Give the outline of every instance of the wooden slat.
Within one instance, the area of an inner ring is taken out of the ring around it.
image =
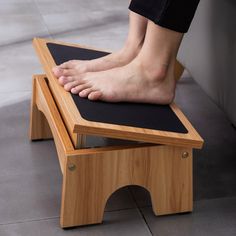
[[[51,130],[45,117],[43,113],[39,111],[36,102],[36,92],[37,94],[36,88],[37,90],[36,82],[36,78],[34,77],[33,76],[32,89],[31,105],[30,118],[29,137],[31,141],[46,139],[52,139],[53,137],[51,131]]]
[[[64,173],[64,166],[66,161],[66,157],[65,154],[69,151],[73,151],[74,149],[73,145],[69,137],[59,112],[48,87],[44,76],[36,75],[34,77],[34,82],[36,87],[35,92],[35,99],[37,106],[38,109],[43,113],[46,118],[52,132],[57,151],[60,165],[62,173]],[[37,122],[36,120],[32,122]]]

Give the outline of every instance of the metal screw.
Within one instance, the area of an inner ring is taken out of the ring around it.
[[[188,158],[189,154],[188,152],[183,152],[182,154],[182,158]]]
[[[72,163],[70,163],[69,165],[68,163],[68,168],[70,171],[74,171],[76,169],[76,165]]]

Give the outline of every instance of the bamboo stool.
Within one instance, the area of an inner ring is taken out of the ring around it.
[[[171,108],[188,131],[186,134],[119,125],[88,121],[82,118],[70,94],[59,85],[51,70],[55,63],[47,47],[47,43],[58,43],[43,39],[34,39],[34,45],[46,74],[33,76],[33,89],[31,105],[30,134],[30,140],[49,139],[54,139],[63,178],[62,191],[60,222],[62,228],[101,223],[103,219],[104,209],[108,198],[117,190],[125,186],[132,185],[142,186],[150,192],[153,210],[156,215],[161,215],[185,212],[191,212],[193,207],[192,180],[192,148],[202,148],[203,143],[202,139],[187,119],[174,103],[170,104]],[[138,141],[128,145],[118,145],[86,148],[86,135],[102,136],[112,138]],[[176,70],[176,77],[180,76],[181,68]],[[79,45],[64,44],[77,47]]]

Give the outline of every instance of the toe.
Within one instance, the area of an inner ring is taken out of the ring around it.
[[[53,68],[52,71],[56,77],[58,77],[62,76],[62,72],[63,70],[57,66]]]
[[[79,85],[80,83],[81,82],[77,80],[75,81],[69,82],[64,85],[64,89],[67,91],[71,91],[72,89],[73,88]]]
[[[60,85],[64,86],[65,85],[70,82],[74,81],[76,80],[72,77],[68,76],[69,77],[62,76],[60,77],[59,77],[58,81]]]
[[[74,94],[78,94],[82,91],[90,87],[88,84],[79,84],[81,85],[76,86],[71,89],[71,92]]]
[[[59,67],[63,69],[71,69],[75,67],[76,65],[76,60],[71,60],[66,62],[65,62],[60,65]]]
[[[88,97],[88,95],[92,92],[92,88],[89,88],[85,89],[80,92],[79,91],[79,96],[82,97]]]
[[[62,69],[61,72],[62,70],[62,75],[65,76],[76,76],[77,75],[76,70],[72,69]]]
[[[95,91],[93,92],[92,92],[88,95],[88,99],[91,100],[97,100],[101,99],[102,95],[103,94],[99,91]]]

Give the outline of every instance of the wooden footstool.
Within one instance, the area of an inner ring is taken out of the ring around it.
[[[79,59],[84,59],[88,56],[93,58],[105,55],[105,52],[84,49],[79,46],[41,39],[34,39],[34,45],[43,66],[45,75],[33,75],[33,89],[31,107],[30,139],[34,140],[54,138],[63,179],[60,222],[62,228],[84,225],[101,223],[103,219],[104,209],[107,201],[112,194],[120,188],[130,185],[142,186],[150,192],[153,210],[156,215],[161,215],[185,212],[191,212],[193,207],[192,180],[192,148],[202,148],[203,143],[202,139],[187,119],[174,103],[169,106],[162,106],[143,104],[128,104],[124,103],[114,104],[98,102],[94,102],[74,96],[64,90],[58,83],[51,70],[53,66],[71,58],[74,54],[79,53]],[[113,145],[96,147],[87,145],[86,138],[93,136],[117,139],[117,143],[113,141]],[[155,119],[149,115],[151,122],[143,122],[143,115],[138,109],[138,120],[136,113],[138,108],[145,113],[150,109]],[[128,114],[130,109],[135,114]],[[181,74],[177,69],[176,76]],[[122,143],[118,139],[127,140]],[[126,112],[122,114],[124,108]]]

